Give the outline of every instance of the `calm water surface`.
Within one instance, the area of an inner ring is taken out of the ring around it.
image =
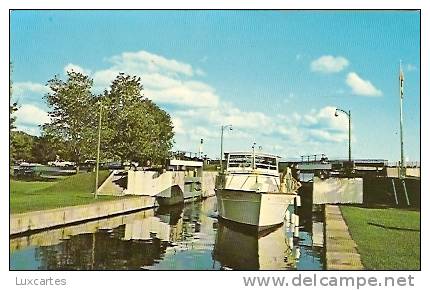
[[[261,269],[322,269],[322,221],[309,209],[307,214],[301,213],[299,238],[293,238],[293,230],[288,223],[269,232],[259,236],[241,227],[220,221],[216,217],[216,198],[210,198],[203,201],[189,203],[184,206],[154,209],[37,233],[10,239],[10,268],[18,270],[30,269],[36,270],[197,270],[244,269],[254,270]]]

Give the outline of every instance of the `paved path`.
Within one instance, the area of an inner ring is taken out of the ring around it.
[[[357,250],[357,245],[352,239],[346,224],[341,213],[339,206],[331,205],[325,205],[325,235],[326,267],[327,270],[363,270],[364,268],[361,262],[360,256]]]

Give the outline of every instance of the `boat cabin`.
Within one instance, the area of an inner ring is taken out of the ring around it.
[[[278,156],[269,154],[262,153],[242,152],[231,152],[227,154],[227,172],[232,173],[248,173],[255,172],[260,174],[275,175],[279,175],[278,168]]]

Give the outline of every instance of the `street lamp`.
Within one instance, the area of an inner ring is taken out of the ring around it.
[[[252,148],[252,168],[254,171],[256,167],[255,164],[255,150],[256,142],[254,142]]]
[[[223,166],[222,162],[223,156],[223,140],[224,130],[228,128],[230,131],[234,129],[233,128],[231,124],[227,125],[222,125],[221,128],[221,134],[220,151],[220,172],[223,173]]]
[[[351,111],[349,110],[348,112],[344,110],[337,108],[336,107],[335,113],[335,117],[338,117],[338,111],[339,111],[347,115],[349,120],[349,162],[351,162]]]
[[[98,126],[98,136],[97,149],[96,168],[96,174],[95,189],[95,193],[94,198],[97,199],[98,195],[98,189],[99,171],[99,166],[100,152],[101,134],[102,113],[102,107],[103,109],[102,101],[100,101],[99,123]]]

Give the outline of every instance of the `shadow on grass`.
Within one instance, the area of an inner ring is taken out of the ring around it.
[[[368,221],[368,225],[369,225],[386,229],[402,231],[421,232],[420,231],[420,229],[416,229],[404,228],[388,226],[380,224],[369,222]]]

